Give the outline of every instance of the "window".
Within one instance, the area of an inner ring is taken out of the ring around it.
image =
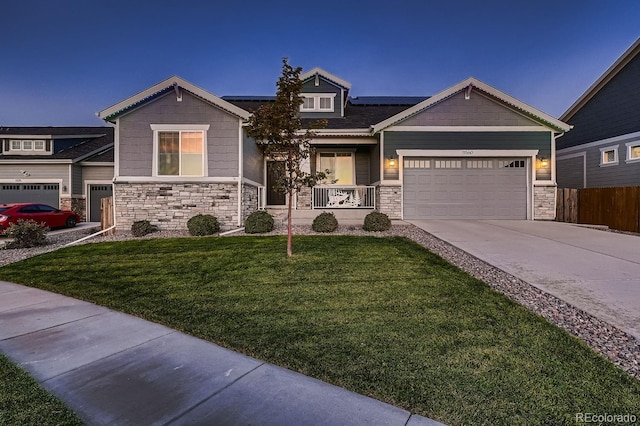
[[[354,157],[353,153],[338,152],[336,153],[319,153],[317,171],[325,172],[328,170],[327,178],[322,183],[328,184],[347,185],[351,185],[355,184],[354,180]]]
[[[206,131],[210,127],[207,125],[203,126],[173,125],[151,125],[152,130],[154,130],[154,140],[156,153],[155,160],[156,165],[154,171],[157,176],[205,176]]]
[[[327,94],[315,93],[306,93],[301,95],[303,98],[303,103],[301,104],[300,111],[303,112],[334,112],[334,99],[337,94],[331,93]]]
[[[412,169],[415,168],[430,168],[431,166],[431,161],[427,159],[407,159],[405,160],[404,161],[404,168]]]
[[[613,165],[618,165],[618,151],[619,145],[604,148],[600,148],[601,156],[600,162],[600,166]]]
[[[435,160],[435,168],[440,169],[461,169],[462,167],[462,161],[456,160]]]
[[[526,164],[525,165],[525,160],[499,160],[498,163],[498,167],[501,168],[524,168]]]
[[[626,162],[633,162],[640,161],[640,142],[638,141],[633,141],[635,142],[630,142],[626,144],[627,148],[627,157]]]
[[[10,151],[45,151],[45,140],[10,140]]]

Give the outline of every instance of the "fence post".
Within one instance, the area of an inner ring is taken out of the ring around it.
[[[101,229],[103,230],[108,228],[112,226],[114,222],[113,201],[112,197],[101,198]],[[111,235],[115,233],[115,230],[112,230],[105,233],[104,235]]]

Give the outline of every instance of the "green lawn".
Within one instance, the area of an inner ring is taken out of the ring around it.
[[[5,357],[0,354],[0,425],[83,425],[78,417],[58,400],[42,388],[26,373],[15,365]]]
[[[294,257],[287,260],[285,237],[190,238],[93,244],[64,249],[0,268],[0,279],[31,285],[87,300],[173,327],[213,342],[451,424],[575,424],[575,413],[640,413],[640,383],[599,356],[583,343],[412,242],[402,238],[323,236],[294,236]]]

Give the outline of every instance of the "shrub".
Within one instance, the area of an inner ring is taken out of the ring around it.
[[[141,237],[156,231],[156,227],[147,220],[141,220],[133,223],[131,227],[131,232],[134,237]]]
[[[336,230],[338,226],[338,221],[333,213],[323,212],[317,216],[314,220],[312,224],[312,229],[316,232],[332,232]]]
[[[204,236],[211,235],[220,231],[220,226],[217,218],[211,215],[205,215],[199,214],[189,219],[187,223],[187,227],[190,235],[195,236]]]
[[[39,246],[46,244],[46,235],[49,228],[43,223],[39,223],[33,220],[20,220],[15,223],[10,224],[4,233],[8,238],[12,238],[14,240],[6,244],[6,248],[27,248]]]
[[[375,211],[370,213],[365,217],[363,229],[367,231],[384,231],[388,230],[391,226],[391,222],[389,218],[386,214]]]
[[[274,220],[272,216],[267,212],[263,210],[259,210],[250,214],[247,218],[245,222],[245,232],[250,234],[259,233],[264,233],[272,231],[274,227]]]

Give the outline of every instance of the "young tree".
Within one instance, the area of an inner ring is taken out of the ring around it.
[[[303,170],[303,165],[310,156],[313,150],[309,142],[315,136],[314,129],[326,126],[326,121],[318,121],[303,131],[299,112],[303,99],[300,95],[302,84],[299,78],[302,68],[298,67],[294,68],[288,62],[288,58],[283,58],[282,73],[276,84],[277,90],[274,103],[265,104],[255,110],[249,120],[247,129],[249,136],[253,137],[262,148],[265,155],[283,160],[285,168],[282,174],[278,178],[274,186],[274,190],[288,195],[287,207],[288,211],[288,221],[287,256],[292,257],[292,208],[293,196],[304,186],[312,186],[317,180],[325,178],[324,173],[311,174]]]

